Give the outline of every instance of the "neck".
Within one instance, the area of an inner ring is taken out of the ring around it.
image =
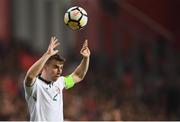
[[[52,83],[51,82],[47,77],[46,74],[45,76],[43,72],[39,77],[39,79],[48,84]]]

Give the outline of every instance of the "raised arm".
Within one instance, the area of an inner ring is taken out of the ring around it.
[[[90,51],[88,47],[88,40],[85,40],[83,44],[83,46],[80,52],[80,53],[83,57],[82,61],[81,62],[79,65],[71,75],[72,77],[74,82],[77,83],[83,80],[83,79],[87,72],[89,65],[90,55]]]
[[[59,45],[58,39],[57,41],[56,37],[52,37],[49,45],[47,50],[41,58],[33,64],[27,72],[25,78],[25,85],[28,86],[32,86],[34,84],[35,80],[34,80],[38,74],[39,74],[43,67],[46,62],[50,57],[58,52],[59,51],[54,49]]]

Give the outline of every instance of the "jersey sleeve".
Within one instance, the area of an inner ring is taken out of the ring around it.
[[[36,92],[37,81],[36,83],[37,78],[35,78],[34,84],[31,86],[26,86],[25,82],[24,80],[24,85],[25,95],[27,98],[31,96],[32,96],[32,93],[33,95],[35,90]]]
[[[65,76],[64,79],[64,85],[65,89],[68,89],[73,87],[75,83],[73,80],[72,76],[70,74],[69,76]]]

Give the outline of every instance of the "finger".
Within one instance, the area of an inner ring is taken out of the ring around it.
[[[53,37],[51,37],[49,45],[51,45],[53,41]]]
[[[53,38],[51,36],[50,42],[48,46],[48,49],[50,49],[52,45],[53,41]]]
[[[81,53],[83,53],[86,49],[87,51],[87,47],[83,47],[80,52]]]
[[[57,45],[55,44],[59,43],[59,40],[57,39],[56,38],[53,45]]]
[[[88,46],[83,45],[81,49],[82,50],[86,48]]]
[[[53,42],[55,40],[54,35],[52,38],[51,36],[51,41]]]
[[[57,43],[53,45],[53,48],[56,48],[60,43],[58,41]]]
[[[49,46],[50,44],[50,48],[54,43],[55,38],[53,37],[51,37],[51,40]]]
[[[57,45],[58,41],[59,40],[55,37],[53,37],[52,42],[51,46],[52,44],[51,48],[52,46],[52,48],[57,47],[53,45]],[[58,45],[59,45],[59,44],[58,43]]]
[[[80,51],[81,54],[84,50],[84,49],[83,47]]]
[[[86,38],[85,43],[87,47],[88,45],[88,40]]]
[[[53,36],[53,40],[57,39],[55,38],[57,37]]]
[[[54,54],[56,54],[60,51],[58,50],[56,50],[55,49]]]
[[[55,45],[58,41],[57,37],[54,41],[54,43]]]
[[[83,47],[87,47],[88,45],[88,41],[86,39],[83,44]]]
[[[52,37],[52,45],[56,42],[56,38],[54,37]]]

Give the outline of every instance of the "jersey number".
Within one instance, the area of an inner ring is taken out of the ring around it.
[[[57,94],[53,97],[53,101],[57,101],[57,95],[59,94]]]

